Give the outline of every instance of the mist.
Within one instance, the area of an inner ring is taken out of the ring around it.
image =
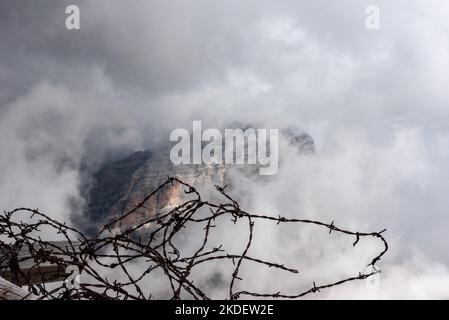
[[[234,174],[235,193],[242,188],[246,196],[241,203],[250,211],[318,219],[356,230],[379,231],[386,227],[391,248],[381,264],[382,271],[378,288],[368,288],[363,282],[320,293],[319,298],[447,298],[449,282],[449,244],[444,237],[448,228],[449,150],[449,94],[446,87],[449,77],[449,4],[438,1],[312,1],[215,1],[135,1],[131,4],[118,1],[1,1],[0,6],[0,204],[2,210],[24,207],[38,208],[52,217],[72,223],[81,223],[85,203],[85,183],[103,163],[138,150],[169,143],[170,132],[177,128],[191,128],[193,120],[201,120],[204,127],[222,129],[234,122],[254,124],[261,128],[296,128],[314,137],[315,154],[301,154],[287,145],[281,150],[279,171],[268,181]],[[261,226],[265,233],[255,251],[311,271],[297,279],[307,284],[318,276],[323,280],[363,269],[367,263],[364,249],[373,247],[352,248],[352,238],[333,243],[326,231],[294,229],[282,232],[271,226]],[[76,31],[65,30],[65,6],[76,3],[81,9],[81,29]],[[378,5],[381,13],[380,30],[367,30],[365,7],[371,4]],[[278,280],[279,285],[287,290],[295,290],[296,282]],[[271,282],[253,281],[249,282],[261,289],[271,288]],[[267,271],[253,273],[262,278]],[[322,248],[328,253],[322,258]]]

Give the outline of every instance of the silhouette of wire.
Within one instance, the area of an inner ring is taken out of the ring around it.
[[[225,191],[226,187],[216,186],[217,191],[227,199],[225,203],[214,203],[210,201],[203,201],[199,192],[192,186],[175,177],[169,177],[167,180],[126,213],[103,226],[95,237],[89,237],[79,230],[53,219],[36,209],[18,208],[0,215],[0,239],[8,238],[8,242],[0,240],[0,275],[8,273],[10,281],[23,286],[28,286],[29,291],[41,299],[128,299],[137,300],[154,298],[148,290],[147,276],[158,270],[168,280],[166,289],[170,292],[171,299],[210,299],[208,292],[199,284],[194,283],[192,275],[193,271],[200,266],[229,259],[233,264],[233,270],[228,283],[228,299],[238,299],[244,296],[253,297],[295,299],[349,282],[368,278],[381,271],[377,267],[377,263],[388,250],[388,244],[383,235],[385,230],[378,232],[358,232],[341,229],[332,223],[303,219],[292,219],[281,216],[258,215],[243,210],[238,203]],[[258,220],[271,221],[274,225],[281,224],[311,224],[347,236],[354,237],[353,247],[357,245],[362,238],[375,238],[383,244],[383,249],[371,260],[372,272],[362,273],[330,283],[319,285],[313,284],[309,289],[293,294],[275,293],[261,293],[235,289],[237,280],[241,284],[240,270],[243,264],[250,262],[291,273],[299,273],[297,269],[248,255],[254,239],[255,227]],[[248,236],[242,252],[238,253],[225,252],[221,245],[211,248],[208,243],[219,218],[229,217],[235,224],[242,221],[247,224]],[[124,229],[122,222],[142,209],[146,209],[149,202],[165,187],[176,185],[184,189],[184,193],[192,198],[164,213],[155,213]],[[188,231],[193,224],[203,226],[202,240],[199,246],[192,254],[188,254],[175,245],[175,239],[183,229]],[[52,281],[71,278],[66,271],[68,267],[75,267],[83,274],[79,283],[63,281],[48,283]],[[64,241],[64,246],[51,241],[41,239],[48,227]],[[51,265],[56,272],[49,273],[44,270],[46,265]],[[20,255],[24,250],[29,252],[26,257]],[[136,263],[140,268],[136,275]],[[114,279],[110,279],[111,275],[118,275]],[[20,267],[27,262],[27,268]]]

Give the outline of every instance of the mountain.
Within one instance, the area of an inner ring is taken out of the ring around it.
[[[113,217],[117,217],[131,209],[147,195],[153,191],[170,176],[174,176],[202,191],[202,195],[208,197],[212,186],[230,184],[229,175],[230,165],[219,164],[209,165],[203,164],[189,165],[183,164],[174,166],[169,157],[171,145],[163,147],[138,151],[120,160],[106,163],[94,175],[94,182],[87,198],[87,216],[91,230],[97,229]],[[172,207],[182,202],[182,193],[178,185],[173,186],[167,186],[157,194],[155,198],[149,202],[145,209],[138,210],[122,222],[126,225],[132,225],[162,209]],[[315,149],[313,140],[307,133],[297,133],[293,130],[286,130],[281,133],[288,139],[289,143],[293,145],[302,153],[312,153]],[[250,175],[257,174],[254,165],[241,165],[237,167],[245,174]]]

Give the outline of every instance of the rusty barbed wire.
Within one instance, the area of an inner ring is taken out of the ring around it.
[[[39,299],[128,299],[137,300],[154,298],[147,288],[149,275],[158,271],[168,280],[167,290],[171,293],[171,299],[210,299],[210,296],[201,285],[193,282],[192,273],[198,266],[224,260],[232,260],[233,269],[228,286],[228,299],[238,299],[245,296],[250,297],[294,299],[332,287],[353,281],[366,279],[380,272],[376,264],[388,250],[388,244],[383,235],[384,231],[367,233],[350,231],[335,226],[333,221],[329,224],[320,221],[254,214],[244,211],[237,202],[226,191],[226,187],[216,186],[216,190],[225,197],[226,202],[218,204],[210,201],[203,201],[197,189],[175,177],[169,178],[130,210],[102,227],[96,236],[90,237],[75,228],[51,218],[37,209],[19,208],[0,214],[0,275],[7,273],[11,281],[21,286],[27,286],[29,291]],[[246,261],[292,273],[298,273],[298,269],[247,255],[253,243],[255,224],[257,220],[272,221],[274,225],[285,224],[308,224],[315,225],[346,236],[353,236],[356,240],[352,243],[355,247],[362,238],[374,238],[381,241],[383,248],[370,262],[373,271],[356,275],[330,283],[319,285],[313,284],[310,289],[294,294],[285,294],[280,292],[262,293],[235,289],[235,282],[243,280],[240,274],[241,267]],[[163,188],[176,184],[184,189],[184,193],[192,198],[164,213],[159,212],[127,228],[116,228],[126,218],[145,208],[150,199],[154,198]],[[247,221],[248,238],[241,253],[226,252],[221,245],[214,247],[208,247],[210,235],[220,217],[229,217],[234,224],[241,221]],[[175,245],[174,240],[181,230],[189,228],[192,224],[204,226],[201,244],[190,256]],[[76,267],[82,274],[84,279],[75,286],[60,280],[68,279],[67,267]],[[41,238],[44,229],[48,228],[64,240],[63,246]],[[45,270],[47,265],[53,266],[52,273]],[[24,250],[28,252],[25,258],[18,254]],[[136,276],[135,267],[137,263],[141,269]],[[113,281],[109,279],[111,274],[118,275]],[[29,264],[25,270],[20,266],[25,263]]]

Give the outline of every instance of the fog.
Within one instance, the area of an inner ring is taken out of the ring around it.
[[[280,156],[281,167],[269,182],[234,176],[249,195],[244,201],[249,210],[322,220],[357,230],[376,231],[386,228],[391,247],[381,266],[380,288],[373,289],[360,282],[320,293],[320,298],[447,298],[449,283],[449,244],[446,240],[449,179],[449,94],[446,87],[449,79],[449,4],[438,1],[280,1],[276,3],[269,1],[135,1],[131,4],[120,1],[0,1],[0,203],[2,211],[24,206],[35,208],[67,222],[78,222],[84,202],[82,186],[85,178],[106,160],[137,150],[169,142],[170,131],[177,128],[191,128],[193,120],[201,120],[205,127],[222,129],[232,122],[249,123],[268,128],[295,127],[312,135],[317,151],[312,155],[303,155],[287,148]],[[295,255],[288,263],[334,278],[346,272],[362,270],[366,264],[363,248],[352,249],[352,239],[333,245],[325,231],[291,230],[280,235],[274,228],[263,226],[267,236],[260,240],[259,253],[269,248],[274,256],[284,259],[287,253]],[[76,3],[81,9],[81,29],[74,31],[65,30],[65,6]],[[380,7],[380,30],[368,30],[365,25],[367,4]],[[315,252],[317,236],[321,247],[330,243],[327,256],[333,268]],[[294,290],[294,282],[277,282],[287,290]],[[261,289],[270,288],[271,283],[255,282]],[[304,274],[305,282],[316,276]]]

